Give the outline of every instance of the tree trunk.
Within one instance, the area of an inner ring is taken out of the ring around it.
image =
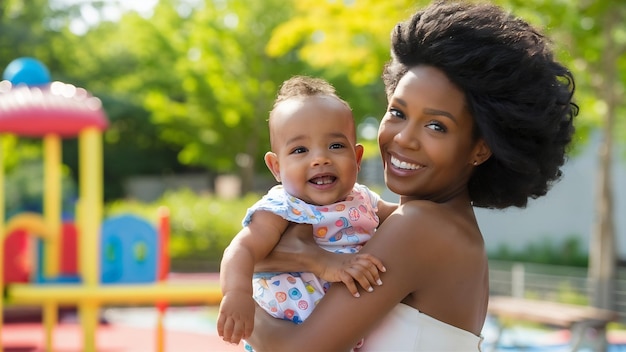
[[[612,38],[612,33],[615,27],[619,22],[619,11],[608,11],[604,19],[604,58],[600,72],[603,78],[602,85],[599,90],[606,99],[607,109],[599,149],[599,157],[596,204],[596,216],[591,238],[589,263],[590,299],[592,305],[599,308],[614,309],[615,301],[615,286],[617,255],[615,229],[612,175],[613,136],[617,99],[616,93],[617,61],[620,52]]]
[[[244,195],[252,191],[254,187],[255,164],[254,157],[255,154],[251,153],[237,155],[238,165],[240,168],[241,185],[240,194]],[[249,145],[255,144],[251,141],[256,139],[251,137],[249,141],[250,141]],[[247,149],[250,150],[250,148]]]
[[[591,304],[599,308],[614,309],[614,287],[616,272],[616,243],[613,212],[612,183],[611,173],[612,143],[611,130],[603,129],[603,136],[599,150],[599,162],[596,203],[596,217],[591,238],[589,265],[589,276],[591,292]]]

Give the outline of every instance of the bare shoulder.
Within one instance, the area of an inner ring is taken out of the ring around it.
[[[471,207],[453,206],[420,200],[407,202],[398,207],[379,228],[380,233],[376,234],[364,249],[381,259],[387,269],[382,278],[385,287],[404,294],[403,302],[437,319],[473,332],[479,333],[482,319],[473,319],[477,316],[484,316],[488,291],[488,263],[483,240]]]
[[[390,261],[392,266],[396,261],[403,266],[403,272],[414,277],[421,277],[426,283],[429,276],[434,277],[450,270],[454,267],[463,268],[470,270],[474,263],[482,262],[485,255],[484,242],[471,208],[461,210],[444,205],[427,201],[412,201],[399,206],[380,227],[376,235],[372,240],[372,250],[375,255],[379,255],[387,267]]]
[[[394,219],[402,223],[402,227],[406,227],[414,230],[413,237],[418,237],[420,241],[426,241],[443,244],[455,247],[464,247],[472,243],[482,246],[483,242],[472,208],[470,207],[460,209],[441,204],[428,201],[411,201],[404,204],[397,209],[397,213],[405,216],[399,216]]]

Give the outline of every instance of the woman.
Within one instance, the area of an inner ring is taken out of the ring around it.
[[[571,73],[556,61],[546,39],[527,23],[492,5],[436,2],[396,26],[392,35],[392,57],[383,74],[389,105],[380,125],[378,138],[387,187],[400,196],[400,206],[380,225],[376,235],[360,251],[381,259],[387,270],[381,274],[382,285],[356,299],[344,288],[332,286],[306,321],[300,325],[274,319],[257,308],[254,334],[248,340],[256,351],[349,351],[362,336],[366,336],[362,351],[480,351],[481,332],[486,315],[489,291],[487,259],[483,239],[473,211],[473,206],[490,208],[525,207],[529,198],[544,196],[552,183],[560,178],[566,150],[574,133],[573,120],[579,109],[572,101],[574,82]],[[294,270],[316,271],[321,253],[312,245],[302,244],[295,253],[280,253],[281,268],[289,258]]]

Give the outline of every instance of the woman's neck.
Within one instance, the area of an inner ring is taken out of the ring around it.
[[[400,195],[400,205],[410,201],[420,200],[423,201],[428,201],[440,204],[449,204],[455,206],[457,205],[462,206],[471,206],[471,200],[467,188],[463,188],[439,194],[430,196],[426,195]]]

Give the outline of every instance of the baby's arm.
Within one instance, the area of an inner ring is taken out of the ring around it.
[[[254,324],[254,315],[255,303],[252,297],[252,278],[255,264],[267,256],[277,243],[288,224],[286,220],[272,213],[259,210],[254,213],[249,224],[236,235],[224,252],[220,268],[220,281],[223,297],[220,306],[217,324],[218,333],[226,342],[237,343],[242,339],[249,337],[252,332]]]
[[[393,213],[398,207],[398,204],[385,201],[381,199],[379,199],[377,206],[378,208],[377,215],[379,218],[379,222],[382,223],[387,219],[389,215]]]

